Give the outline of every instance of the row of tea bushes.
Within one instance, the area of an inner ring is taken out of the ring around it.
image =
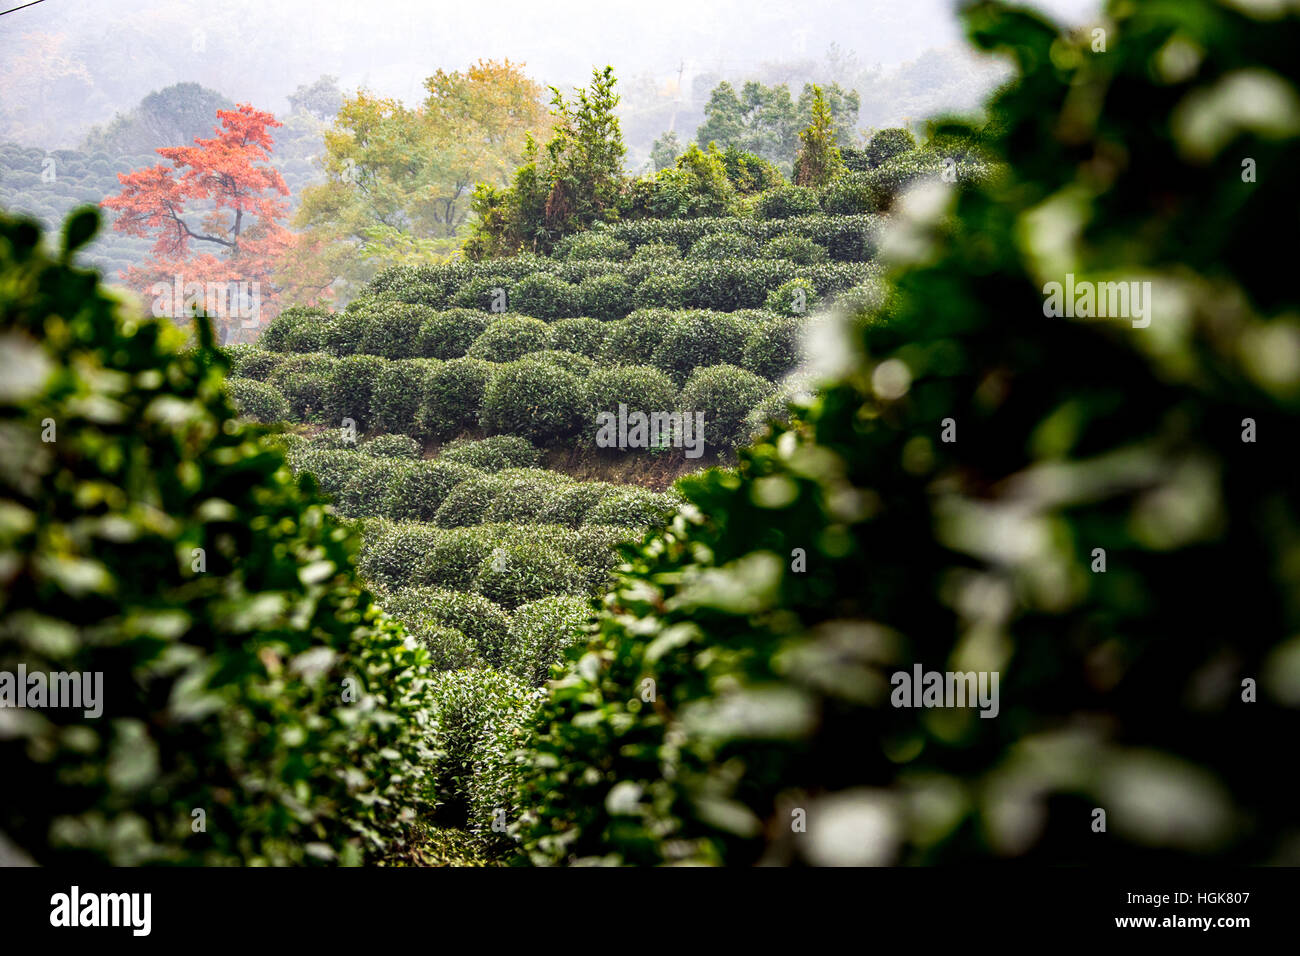
[[[390,268],[377,276],[348,308],[369,309],[377,302],[409,303],[438,309],[465,308],[514,312],[548,320],[570,317],[618,318],[640,308],[659,307],[694,308],[733,311],[762,308],[783,285],[801,279],[820,297],[836,297],[880,274],[877,265],[867,261],[801,263],[783,259],[746,258],[702,259],[643,258],[626,261],[596,260],[568,261],[528,255],[505,259]],[[807,257],[807,249],[796,253]]]

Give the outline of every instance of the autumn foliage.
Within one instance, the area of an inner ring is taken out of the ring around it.
[[[163,302],[162,314],[182,318],[190,309],[166,307],[182,297],[169,291],[225,285],[257,290],[257,309],[210,315],[224,342],[253,339],[258,329],[277,314],[281,300],[312,303],[330,280],[294,269],[293,279],[286,277],[288,261],[300,238],[280,223],[288,213],[288,189],[278,171],[269,164],[273,141],[269,129],[283,125],[270,114],[241,103],[235,110],[217,110],[220,125],[211,139],[197,138],[192,146],[160,148],[156,151],[170,163],[119,175],[123,190],[100,204],[117,214],[113,228],[130,235],[155,238],[150,260],[121,274],[121,279],[155,303]]]

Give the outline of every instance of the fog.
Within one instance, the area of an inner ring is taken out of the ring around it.
[[[337,3],[295,0],[47,0],[0,17],[0,139],[48,149],[76,147],[93,124],[104,124],[151,92],[181,81],[195,81],[238,101],[279,113],[287,108],[287,94],[326,73],[337,77],[343,91],[366,90],[412,102],[421,98],[421,80],[438,68],[457,70],[480,58],[522,60],[535,80],[564,87],[585,81],[594,65],[612,64],[623,82],[625,115],[631,120],[660,100],[698,111],[716,79],[804,82],[809,78],[865,86],[895,78],[910,64],[922,73],[908,80],[909,97],[884,93],[872,107],[871,91],[864,88],[863,128],[912,119],[914,109],[969,108],[1001,74],[995,64],[966,52],[951,0],[780,0],[658,0],[654,3],[596,3],[591,0],[555,0],[547,4],[507,0],[460,4],[407,0]],[[1084,0],[1055,0],[1037,5],[1070,22],[1086,22],[1097,6]],[[933,89],[927,92],[924,63],[941,63]],[[645,135],[631,129],[628,138],[635,152]],[[0,0],[0,8],[18,7],[24,0]]]

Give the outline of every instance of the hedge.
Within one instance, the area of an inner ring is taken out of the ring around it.
[[[552,324],[553,345],[556,350],[583,355],[594,359],[599,355],[608,327],[598,320],[588,317],[560,319]]]
[[[482,473],[470,466],[443,459],[431,461],[420,461],[398,476],[389,488],[381,509],[383,513],[400,520],[433,521],[439,509],[452,489],[462,481],[478,476]]]
[[[522,604],[548,595],[581,592],[585,585],[584,575],[574,560],[562,551],[539,542],[526,540],[507,540],[500,543],[479,565],[474,582],[475,590],[508,610]],[[500,661],[489,656],[495,665]]]
[[[253,379],[236,378],[228,380],[226,386],[231,399],[240,417],[263,423],[282,421],[287,417],[289,409],[288,403],[281,392],[271,384]]]
[[[489,313],[471,309],[449,309],[428,314],[419,328],[419,346],[421,355],[444,360],[457,358],[466,355],[476,339],[487,329],[494,317]]]

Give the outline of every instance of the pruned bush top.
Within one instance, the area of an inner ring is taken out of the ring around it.
[[[595,616],[587,598],[568,595],[554,595],[524,604],[517,608],[512,616],[503,663],[505,668],[533,686],[541,686],[549,677],[551,668],[563,661],[565,649],[582,641],[588,622]]]
[[[497,363],[502,363],[515,360],[527,353],[551,348],[553,344],[553,334],[551,328],[540,319],[521,315],[506,315],[498,318],[475,339],[468,352],[469,356]]]
[[[678,403],[684,414],[704,413],[704,447],[706,452],[728,454],[748,438],[745,420],[751,409],[775,389],[773,384],[760,376],[739,367],[725,364],[696,370],[687,381],[678,398]]]
[[[488,327],[492,318],[490,313],[472,309],[452,309],[427,314],[419,329],[420,355],[446,360],[465,356],[474,342]]]
[[[585,409],[582,382],[576,375],[550,363],[531,359],[500,365],[487,385],[483,398],[482,425],[490,431],[522,436],[541,445],[554,444],[570,437],[581,428]]]
[[[726,233],[714,233],[701,238],[692,245],[688,253],[688,258],[705,260],[718,259],[749,259],[757,257],[759,250],[758,243],[751,237]]]
[[[231,399],[241,417],[264,423],[270,423],[284,420],[288,412],[288,404],[280,391],[274,386],[268,383],[251,379],[230,379],[227,383],[227,389]]]
[[[541,451],[525,438],[515,435],[499,435],[481,439],[456,439],[441,448],[438,461],[465,464],[485,472],[497,472],[507,468],[535,468],[541,462]]]
[[[417,413],[417,427],[430,437],[442,439],[450,438],[478,424],[484,391],[493,369],[493,364],[481,359],[466,357],[447,361],[429,371],[425,379],[422,404]]]

